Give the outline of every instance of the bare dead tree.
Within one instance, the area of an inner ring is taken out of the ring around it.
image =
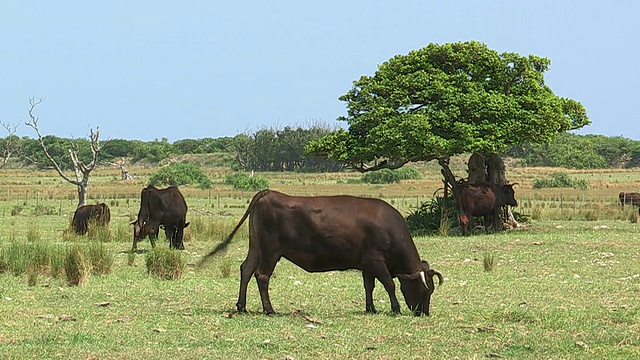
[[[121,180],[131,180],[136,179],[136,177],[130,174],[128,170],[125,166],[125,161],[123,160],[118,160],[115,162],[104,162],[107,164],[113,166],[117,166],[121,171]]]
[[[72,184],[77,186],[78,198],[78,207],[86,205],[86,196],[90,174],[95,167],[97,163],[101,147],[99,140],[100,131],[97,126],[95,132],[91,127],[89,137],[92,156],[91,161],[87,164],[78,158],[78,149],[73,146],[68,152],[74,167],[75,180],[65,174],[57,163],[49,153],[44,143],[43,138],[39,130],[38,125],[39,118],[34,113],[35,108],[44,101],[44,98],[36,99],[31,97],[29,100],[30,107],[28,111],[30,119],[24,124],[34,129],[38,137],[39,144],[44,152],[45,156],[57,172],[61,178]]]
[[[17,130],[18,124],[13,125],[13,124],[2,122],[0,120],[0,125],[5,128],[8,134],[1,149],[0,150],[2,154],[2,159],[0,159],[0,168],[4,168],[11,157],[11,156],[20,151],[21,144],[19,138],[16,137],[15,134]]]

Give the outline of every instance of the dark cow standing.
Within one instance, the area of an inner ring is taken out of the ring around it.
[[[469,225],[472,221],[474,217],[483,216],[485,220],[485,227],[487,231],[490,222],[495,230],[502,227],[502,222],[500,218],[500,210],[504,205],[517,206],[513,186],[514,184],[500,185],[487,183],[479,184],[470,184],[462,181],[455,190],[455,195],[459,211],[459,218],[462,229],[462,235],[469,235]]]
[[[433,277],[437,276],[440,284],[443,280],[442,275],[429,267],[428,263],[421,260],[402,215],[394,208],[382,200],[344,196],[297,197],[269,190],[263,190],[255,195],[241,220],[226,239],[201,260],[200,265],[209,258],[228,246],[234,235],[249,215],[249,250],[246,258],[242,264],[239,297],[236,305],[239,312],[246,312],[246,294],[248,283],[253,274],[256,278],[264,312],[268,314],[274,314],[269,295],[269,281],[277,262],[283,257],[309,272],[322,272],[336,270],[358,269],[362,271],[366,298],[366,312],[376,312],[372,296],[376,278],[382,283],[390,297],[391,309],[394,313],[400,313],[400,306],[396,296],[394,278],[399,278],[403,295],[408,306],[415,315],[429,314],[430,297],[435,288]]]
[[[632,192],[624,193],[626,192],[620,192],[619,195],[619,200],[621,204],[622,208],[625,205],[629,205],[636,206],[640,207],[640,193]]]
[[[105,203],[94,205],[86,205],[78,207],[74,213],[72,221],[72,225],[76,233],[83,235],[88,232],[89,223],[94,223],[99,226],[108,226],[110,219],[110,209]]]
[[[137,243],[148,236],[153,248],[157,238],[160,225],[164,226],[165,234],[169,242],[170,248],[184,249],[183,239],[184,229],[189,224],[186,220],[186,215],[188,208],[183,196],[177,187],[170,187],[163,189],[157,189],[156,187],[149,185],[141,191],[141,201],[140,208],[137,219],[130,224],[134,224],[134,237],[132,251],[137,250]]]

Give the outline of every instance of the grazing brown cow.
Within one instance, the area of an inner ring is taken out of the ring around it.
[[[349,196],[329,196],[307,197],[290,196],[276,191],[264,190],[255,195],[241,220],[226,239],[201,260],[200,265],[218,252],[226,248],[239,228],[249,216],[249,250],[246,258],[242,264],[239,297],[236,305],[239,312],[246,312],[246,293],[248,283],[252,275],[256,277],[264,313],[274,314],[269,295],[269,281],[277,262],[283,257],[309,272],[355,269],[361,270],[364,282],[367,312],[376,312],[372,296],[376,278],[382,283],[390,298],[393,313],[400,313],[400,306],[396,296],[394,278],[399,278],[402,293],[409,308],[417,316],[424,314],[428,315],[431,295],[435,289],[433,277],[437,276],[440,284],[444,280],[438,271],[429,268],[428,262],[421,260],[402,215],[394,208],[382,200]]]
[[[183,238],[184,230],[189,224],[186,220],[186,215],[188,208],[183,196],[177,187],[170,187],[163,189],[158,189],[151,185],[149,185],[141,191],[141,199],[140,208],[137,219],[130,223],[134,226],[134,235],[132,251],[136,251],[138,242],[149,236],[152,247],[154,248],[160,226],[163,225],[170,248],[184,250]]]
[[[500,210],[504,205],[517,206],[517,202],[514,196],[513,184],[499,185],[486,183],[480,184],[470,184],[462,181],[455,190],[455,195],[459,211],[459,218],[462,229],[462,235],[469,235],[469,225],[472,221],[474,217],[483,216],[485,220],[485,226],[487,233],[490,222],[495,230],[502,228],[502,221],[500,217]]]
[[[620,192],[619,195],[619,200],[620,202],[622,207],[624,207],[624,205],[629,205],[636,206],[640,207],[640,193],[632,192]]]
[[[74,231],[78,234],[85,235],[88,231],[89,223],[94,223],[100,226],[108,226],[110,219],[110,209],[105,203],[94,205],[86,205],[78,207],[74,213],[72,224]]]

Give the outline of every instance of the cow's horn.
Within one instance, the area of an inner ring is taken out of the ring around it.
[[[429,286],[427,284],[424,271],[420,271],[420,276],[423,283],[427,290],[430,290]]]

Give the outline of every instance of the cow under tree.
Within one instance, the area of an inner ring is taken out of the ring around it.
[[[248,283],[253,274],[257,282],[264,312],[270,315],[274,314],[269,295],[269,282],[277,262],[283,257],[309,272],[323,272],[337,270],[357,269],[362,271],[365,291],[365,302],[366,312],[375,313],[373,294],[376,278],[382,283],[389,296],[393,313],[400,313],[400,306],[396,296],[393,278],[398,277],[407,306],[417,316],[422,314],[429,315],[430,298],[435,288],[433,276],[437,277],[439,285],[444,281],[441,273],[430,268],[427,262],[421,260],[403,217],[395,208],[380,199],[364,198],[349,196],[327,196],[307,197],[291,196],[271,190],[263,190],[254,196],[242,218],[228,237],[201,260],[199,266],[227,247],[242,224],[249,216],[249,248],[247,256],[240,268],[241,275],[237,311],[246,312],[246,294]]]
[[[459,219],[463,235],[469,235],[469,226],[472,222],[474,217],[483,216],[485,221],[485,228],[488,233],[490,223],[495,231],[502,228],[502,221],[500,217],[500,210],[504,205],[517,206],[515,195],[512,184],[501,185],[488,183],[480,184],[470,184],[465,181],[460,181],[454,191],[459,213]]]
[[[77,234],[83,235],[87,233],[90,224],[94,224],[97,226],[108,226],[110,219],[110,208],[104,203],[99,204],[79,206],[76,210],[72,219],[72,227]]]
[[[189,224],[186,220],[186,215],[188,208],[183,196],[177,187],[170,187],[163,189],[158,189],[151,185],[141,190],[141,199],[140,208],[137,219],[132,222],[134,233],[132,251],[137,251],[137,243],[148,236],[153,248],[157,238],[160,225],[164,227],[165,234],[171,248],[182,250],[184,249],[183,238],[184,230]]]

